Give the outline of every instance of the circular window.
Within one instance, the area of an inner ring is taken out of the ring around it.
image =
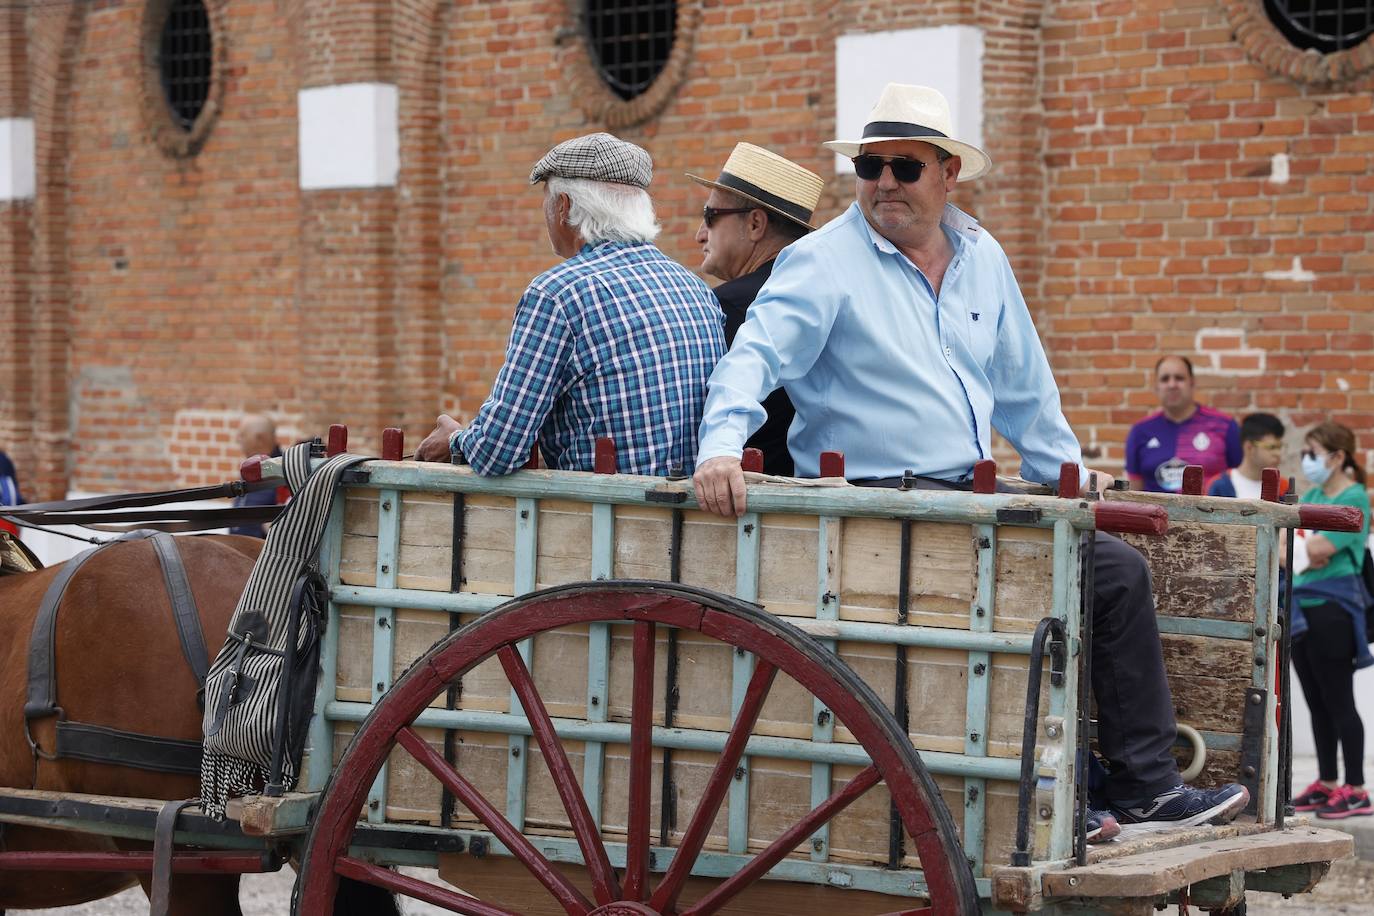
[[[641,95],[652,85],[668,63],[676,35],[677,12],[675,0],[587,0],[585,14],[587,37],[597,70],[605,83],[619,98],[628,101]]]
[[[146,0],[141,31],[143,65],[142,98],[145,121],[154,142],[172,157],[183,158],[195,155],[207,139],[217,116],[223,93],[223,72],[225,68],[225,43],[214,38],[223,26],[224,9],[229,0]]]
[[[213,45],[208,12],[202,0],[172,0],[161,32],[158,50],[158,66],[162,88],[175,120],[183,129],[189,131],[199,116],[209,95],[213,70]]]
[[[1332,53],[1355,47],[1368,38],[1374,30],[1374,2],[1366,0],[1264,0],[1265,11],[1272,22],[1293,45],[1301,49],[1314,49],[1323,53]]]

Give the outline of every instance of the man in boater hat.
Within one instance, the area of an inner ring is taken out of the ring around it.
[[[701,270],[725,282],[713,289],[724,313],[727,347],[744,321],[748,309],[772,271],[775,258],[782,249],[812,230],[812,216],[825,183],[818,175],[766,149],[747,143],[737,144],[715,181],[689,174],[687,178],[711,189],[695,239],[703,251]],[[786,438],[795,411],[783,388],[776,389],[762,401],[768,417],[745,445],[763,451],[765,473],[786,476],[795,473]]]
[[[740,466],[741,446],[763,419],[762,397],[781,383],[797,408],[789,439],[799,475],[817,477],[820,452],[842,450],[852,484],[899,486],[905,469],[913,469],[921,486],[938,489],[967,488],[974,463],[991,455],[991,429],[996,428],[1021,453],[1021,476],[1038,483],[1055,481],[1062,462],[1082,463],[1079,445],[1061,410],[1058,389],[1007,258],[997,241],[972,218],[947,202],[956,183],[985,175],[991,164],[985,152],[955,137],[945,97],[931,88],[889,83],[869,117],[861,138],[824,144],[855,162],[857,202],[840,216],[783,250],[730,350],[711,375],[694,482],[699,505],[731,518],[745,511],[746,493]],[[1170,751],[1177,732],[1155,619],[1148,566],[1141,555],[1118,539],[1098,532],[1095,543],[1092,685],[1099,709],[1099,747],[1110,769],[1103,796],[1111,811],[1092,812],[1087,839],[1104,840],[1120,831],[1119,823],[1154,821],[1180,825],[1227,822],[1246,806],[1248,792],[1237,784],[1207,791],[1184,786]]]

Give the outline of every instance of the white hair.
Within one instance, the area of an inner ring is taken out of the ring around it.
[[[568,195],[570,203],[568,224],[578,231],[585,243],[594,244],[607,241],[633,244],[653,241],[661,230],[650,198],[646,190],[628,185],[582,179],[552,177],[547,180],[547,193]]]

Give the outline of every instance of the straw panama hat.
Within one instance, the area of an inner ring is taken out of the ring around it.
[[[952,124],[948,102],[940,92],[930,87],[890,83],[885,87],[877,103],[870,113],[861,139],[828,141],[822,145],[842,156],[852,158],[859,155],[862,145],[893,140],[917,140],[929,143],[961,158],[963,164],[957,181],[968,181],[985,174],[991,167],[990,157],[982,150],[952,137]]]
[[[735,146],[717,179],[713,181],[688,173],[686,177],[703,186],[716,188],[739,195],[767,210],[782,216],[808,229],[812,229],[811,220],[824,186],[824,181],[819,175],[768,150],[742,141]]]

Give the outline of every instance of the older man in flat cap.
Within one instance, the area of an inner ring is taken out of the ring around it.
[[[695,238],[703,253],[702,270],[724,282],[713,290],[724,312],[726,344],[732,343],[761,287],[767,280],[780,251],[812,230],[811,219],[825,184],[819,175],[766,149],[747,143],[738,143],[715,181],[691,174],[686,177],[710,189]],[[764,473],[785,476],[794,475],[794,463],[786,440],[795,411],[785,390],[778,387],[762,403],[768,417],[745,445],[762,451]]]
[[[591,471],[596,438],[609,437],[615,442],[620,472],[649,475],[690,472],[695,463],[697,430],[702,416],[707,378],[725,349],[720,311],[709,288],[689,270],[664,255],[652,242],[660,230],[648,192],[653,167],[647,151],[606,133],[594,133],[557,144],[532,170],[530,184],[544,182],[544,216],[552,249],[566,260],[533,279],[517,306],[504,364],[489,396],[466,429],[445,414],[417,451],[419,460],[464,459],[483,476],[504,475],[525,466],[536,439],[548,468]]]

